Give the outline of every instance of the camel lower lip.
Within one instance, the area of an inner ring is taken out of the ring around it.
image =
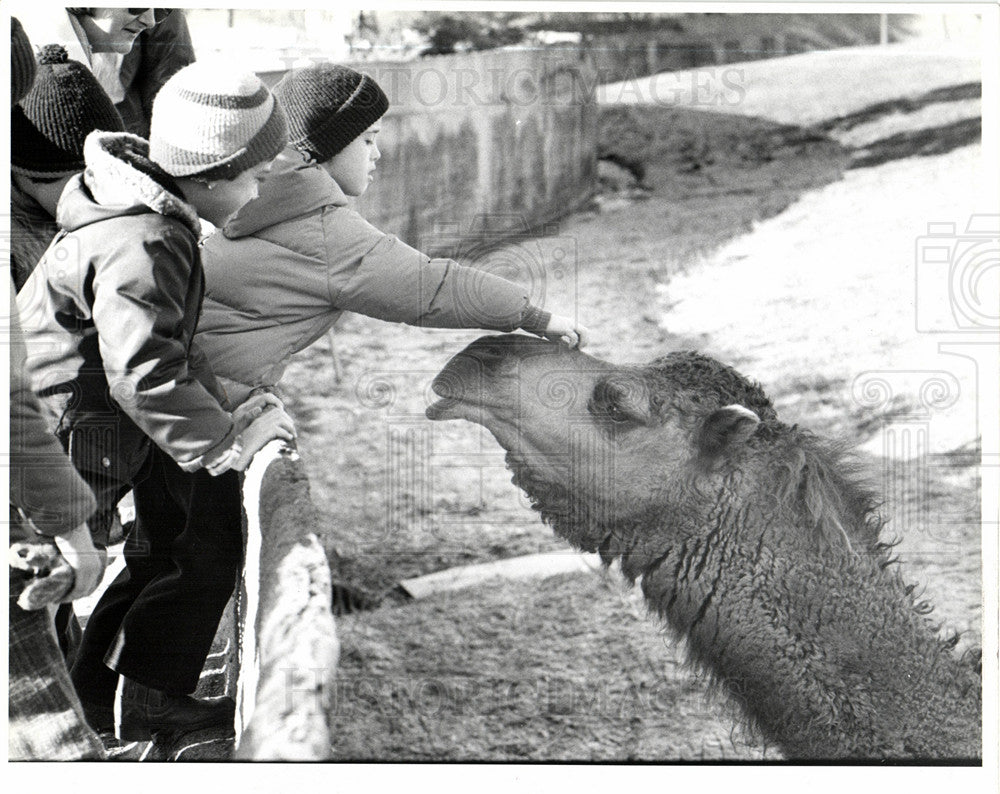
[[[428,406],[425,410],[425,417],[433,421],[438,421],[454,419],[469,419],[470,406],[463,404],[460,400],[448,397],[443,397]]]

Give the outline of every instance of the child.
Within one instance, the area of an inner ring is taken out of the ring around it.
[[[31,89],[11,111],[11,267],[16,287],[19,291],[58,230],[55,220],[56,205],[63,189],[70,179],[84,169],[83,144],[88,134],[96,129],[111,132],[124,131],[124,125],[112,103],[95,78],[83,64],[69,59],[65,49],[58,45],[48,45],[41,50],[36,78]]]
[[[583,344],[587,330],[566,317],[551,315],[530,304],[524,289],[504,279],[445,259],[431,259],[368,223],[346,204],[349,197],[362,195],[372,179],[379,153],[376,141],[378,121],[388,108],[388,99],[373,79],[344,66],[321,64],[291,71],[273,90],[289,116],[290,146],[277,159],[256,200],[243,207],[223,230],[209,238],[202,253],[208,288],[197,335],[231,404],[237,404],[255,389],[275,387],[292,356],[322,337],[346,310],[381,319],[426,327],[513,329],[566,338],[573,344]]]
[[[113,699],[119,673],[122,677],[119,736],[123,740],[147,739],[155,731],[173,732],[233,723],[233,700],[202,701],[192,698],[220,618],[233,589],[242,561],[240,486],[236,472],[271,438],[292,439],[295,429],[275,398],[251,400],[230,414],[219,405],[219,390],[205,359],[192,342],[204,285],[198,247],[201,217],[218,226],[257,193],[258,181],[288,139],[284,113],[257,77],[195,63],[174,75],[155,98],[150,142],[126,133],[91,133],[83,147],[87,169],[68,184],[56,210],[61,230],[18,297],[28,348],[27,370],[34,390],[59,416],[59,432],[76,467],[97,494],[99,515],[106,515],[124,491],[133,489],[138,519],[125,547],[126,569],[103,594],[89,621],[71,674],[90,725],[104,731],[113,718]]]

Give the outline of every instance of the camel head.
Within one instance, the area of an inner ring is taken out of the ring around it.
[[[616,366],[560,344],[524,335],[481,337],[451,359],[435,379],[431,389],[442,398],[427,409],[429,419],[465,419],[485,426],[507,451],[514,482],[528,494],[534,505],[558,532],[580,548],[600,550],[612,525],[645,520],[651,514],[702,512],[707,506],[689,504],[712,491],[711,484],[726,476],[743,457],[747,443],[763,424],[776,422],[775,410],[759,386],[718,361],[692,352],[674,352],[643,366]]]

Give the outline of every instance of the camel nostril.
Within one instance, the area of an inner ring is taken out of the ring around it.
[[[445,380],[438,378],[433,381],[431,385],[432,391],[439,397],[446,399],[453,399],[454,397],[452,388],[450,383]]]
[[[460,372],[452,372],[444,371],[435,378],[431,385],[431,389],[437,396],[447,400],[461,400],[466,390],[463,380],[463,374]]]

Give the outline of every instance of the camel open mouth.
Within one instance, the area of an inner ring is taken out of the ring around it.
[[[481,378],[475,362],[460,352],[447,362],[431,383],[431,390],[440,398],[425,408],[425,416],[432,421],[464,419],[484,426],[492,406],[484,398],[483,390],[470,388],[468,384],[470,364],[475,373]]]
[[[426,418],[432,421],[458,420],[462,419],[485,426],[488,415],[488,408],[479,402],[468,401],[458,396],[453,396],[449,393],[442,394],[435,386],[436,382],[432,385],[432,389],[439,395],[439,399],[427,406],[425,413]]]
[[[425,410],[425,417],[432,421],[438,421],[465,418],[464,413],[460,409],[462,405],[461,401],[451,398],[441,398],[430,404]]]

